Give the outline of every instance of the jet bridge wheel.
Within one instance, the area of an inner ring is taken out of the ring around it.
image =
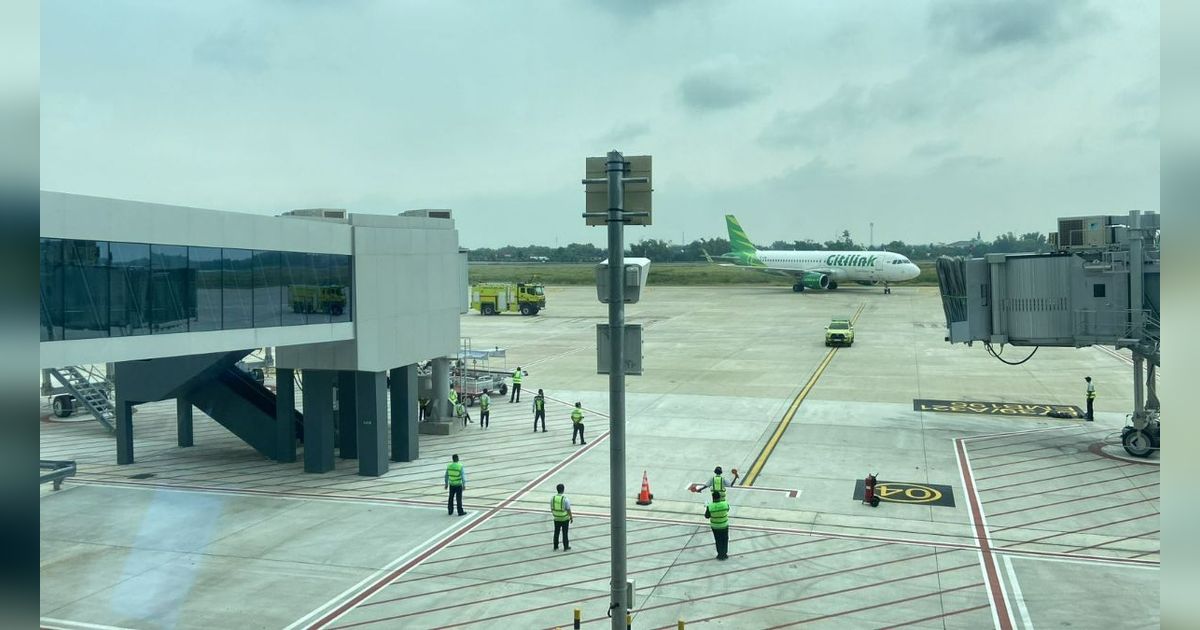
[[[1122,430],[1122,445],[1129,454],[1136,457],[1149,457],[1160,445],[1160,435],[1157,426],[1151,425],[1141,431],[1129,425]]]
[[[67,395],[59,395],[53,399],[52,404],[53,413],[56,417],[63,418],[71,416],[74,411],[73,401],[71,397]]]

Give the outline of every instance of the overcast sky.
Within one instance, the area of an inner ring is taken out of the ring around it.
[[[1052,231],[1057,216],[1159,209],[1159,15],[1156,1],[762,2],[595,0],[505,2],[257,0],[187,2],[43,0],[42,5],[42,185],[43,189],[268,214],[304,206],[390,213],[412,208],[452,208],[464,247],[604,241],[603,229],[583,226],[583,158],[613,150],[654,156],[654,226],[627,229],[627,239],[724,237],[724,213],[736,213],[753,240],[831,239],[844,228],[863,243],[873,221],[876,241],[951,241],[1005,232]]]

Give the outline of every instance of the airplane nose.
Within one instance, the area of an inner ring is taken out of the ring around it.
[[[911,263],[907,265],[908,271],[908,275],[909,279],[916,278],[920,273],[920,268],[916,265]]]

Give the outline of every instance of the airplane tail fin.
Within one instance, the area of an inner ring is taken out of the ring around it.
[[[731,252],[740,255],[757,255],[757,250],[740,225],[735,216],[727,213],[726,217],[727,227]]]

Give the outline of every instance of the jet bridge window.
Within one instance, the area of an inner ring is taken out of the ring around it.
[[[1098,298],[1102,298],[1106,297],[1106,285],[1098,283],[1093,285],[1093,297]]]

